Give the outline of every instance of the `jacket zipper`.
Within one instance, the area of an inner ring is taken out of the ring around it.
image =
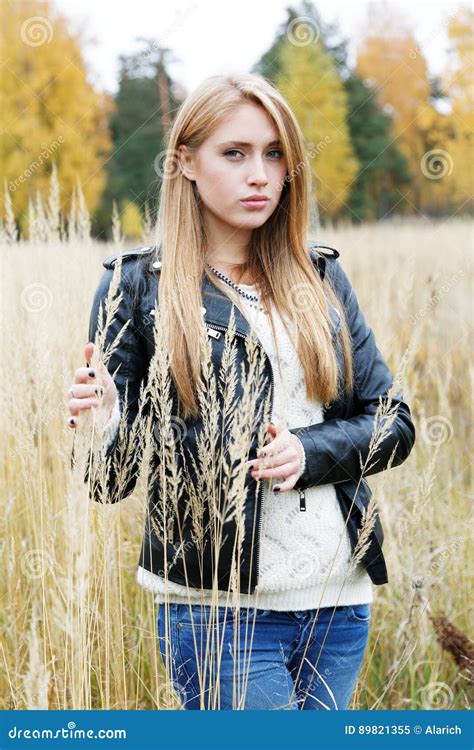
[[[260,542],[262,518],[262,509],[264,490],[264,482],[261,480],[259,491],[259,500],[257,512],[258,512],[257,531],[256,569],[257,569],[255,588],[257,587],[259,579],[259,562]],[[269,358],[262,345],[257,343],[257,345],[263,352],[268,362],[271,377],[272,389],[271,399],[270,420],[272,419],[273,415],[274,385],[273,369]],[[206,327],[208,332],[214,328],[222,331],[226,331],[229,329],[216,323],[208,326],[206,322]],[[246,339],[247,335],[235,331],[235,334],[241,338]]]

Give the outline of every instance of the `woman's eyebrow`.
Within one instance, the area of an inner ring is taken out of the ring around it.
[[[251,147],[255,144],[241,141],[228,141],[217,145],[220,147],[239,146],[242,147]],[[278,139],[268,142],[267,146],[281,145],[281,141]]]

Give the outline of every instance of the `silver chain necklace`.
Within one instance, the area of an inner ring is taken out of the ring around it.
[[[257,303],[260,301],[258,296],[253,295],[243,291],[231,280],[222,273],[216,269],[206,262],[206,265],[223,281],[228,285],[238,292],[240,295],[249,300]]]

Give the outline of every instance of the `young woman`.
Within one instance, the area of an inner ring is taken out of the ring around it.
[[[156,593],[158,639],[169,679],[187,709],[277,709],[330,710],[348,707],[367,646],[373,586],[388,582],[382,549],[383,531],[376,512],[361,555],[354,554],[371,493],[364,476],[401,464],[413,448],[415,432],[410,413],[379,350],[335,250],[308,242],[311,184],[302,132],[288,104],[271,84],[255,74],[207,78],[182,104],[170,133],[158,219],[159,245],[122,253],[119,264],[121,301],[104,337],[109,344],[126,327],[106,366],[77,368],[69,394],[70,424],[76,428],[86,410],[94,407],[95,419],[103,428],[107,478],[105,498],[91,482],[91,496],[101,502],[117,502],[132,493],[136,482],[139,450],[135,431],[142,384],[149,381],[159,327],[172,375],[173,415],[180,427],[179,498],[172,496],[167,475],[159,468],[164,452],[154,451],[150,459],[149,509],[138,570],[138,582]],[[90,363],[98,326],[119,256],[104,260],[106,270],[95,294],[85,358]],[[210,434],[210,423],[219,439],[215,446],[234,470],[213,474],[212,445],[199,439]],[[155,380],[147,406],[162,441],[166,423],[160,398],[154,398]],[[210,397],[200,398],[207,351],[218,383]],[[255,398],[249,397],[249,379],[256,381],[251,339],[262,356],[262,374]],[[132,458],[119,470],[112,459],[126,445]],[[225,419],[241,419],[238,429],[227,429]],[[235,459],[235,439],[244,447],[240,461]],[[232,365],[237,376],[222,384]],[[230,339],[234,347],[231,359],[225,352]],[[125,412],[125,431],[116,429]]]

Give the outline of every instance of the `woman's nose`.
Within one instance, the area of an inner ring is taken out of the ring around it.
[[[264,164],[260,159],[252,164],[252,168],[251,173],[248,179],[250,184],[255,184],[264,185],[268,184],[268,177],[266,173],[266,169]]]

